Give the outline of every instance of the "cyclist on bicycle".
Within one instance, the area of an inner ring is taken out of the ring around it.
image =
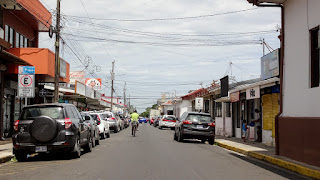
[[[138,123],[139,113],[138,115],[136,110],[133,111],[135,112],[131,114],[130,117],[132,120],[131,122],[132,126],[132,136],[133,134],[133,123],[136,123],[136,127],[137,125],[136,129],[138,127],[139,121]]]

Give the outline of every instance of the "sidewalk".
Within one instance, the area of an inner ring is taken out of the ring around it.
[[[275,148],[273,147],[267,146],[261,143],[248,141],[247,142],[243,142],[243,140],[238,138],[230,138],[218,136],[217,135],[215,141],[218,146],[237,152],[266,162],[277,165],[278,166],[298,173],[306,176],[318,179],[320,179],[320,167],[313,166],[300,162],[281,156],[275,155]]]
[[[11,139],[6,139],[8,140],[2,141],[0,139],[0,164],[5,162],[10,161],[13,156],[12,149],[13,148],[12,144]]]

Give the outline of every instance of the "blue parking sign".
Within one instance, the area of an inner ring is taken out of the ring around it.
[[[35,67],[33,66],[19,66],[19,74],[35,74]]]

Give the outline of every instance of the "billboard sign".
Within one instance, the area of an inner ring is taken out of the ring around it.
[[[228,97],[229,85],[229,78],[230,77],[227,76],[223,77],[221,80],[220,78],[221,88],[221,97]]]
[[[83,84],[76,81],[75,86],[75,93],[85,96],[86,94],[86,86]]]
[[[35,67],[33,66],[19,66],[19,74],[35,74]]]
[[[76,81],[80,82],[84,84],[85,82],[85,72],[83,71],[71,71],[70,74],[70,84],[75,84],[75,80]]]
[[[65,61],[61,59],[60,60],[60,77],[65,78],[66,78],[66,76],[67,66],[66,61]]]
[[[261,79],[263,80],[278,76],[279,76],[279,65],[280,53],[280,49],[277,49],[272,52],[266,55],[261,58]]]
[[[94,89],[95,90],[101,90],[101,87],[102,83],[101,78],[86,78],[86,80],[85,85],[90,87]]]
[[[195,109],[198,110],[202,110],[203,108],[203,98],[202,97],[199,97],[195,98]]]

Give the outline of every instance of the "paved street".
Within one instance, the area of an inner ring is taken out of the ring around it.
[[[101,145],[94,148],[93,152],[84,154],[78,159],[69,160],[61,157],[48,158],[33,157],[30,161],[21,163],[17,162],[0,165],[0,180],[11,179],[94,179],[113,179],[152,180],[179,179],[183,180],[228,179],[302,179],[301,177],[286,170],[280,169],[265,163],[228,151],[217,146],[212,146],[196,141],[188,141],[180,143],[173,140],[173,131],[169,130],[160,130],[144,123],[137,133],[137,137],[131,137],[129,128],[116,134],[111,134],[111,138],[101,141]]]

